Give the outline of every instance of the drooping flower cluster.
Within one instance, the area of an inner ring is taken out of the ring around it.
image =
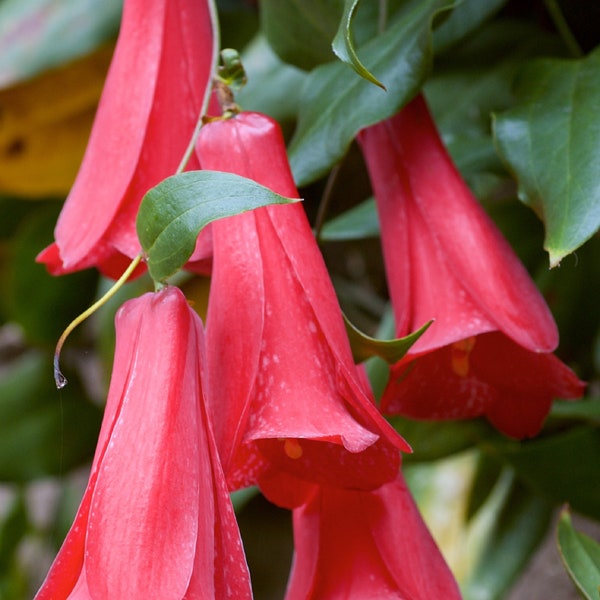
[[[355,366],[336,295],[301,203],[261,208],[212,223],[212,274],[206,328],[178,289],[170,286],[125,303],[116,316],[117,343],[105,414],[87,488],[72,527],[40,591],[37,600],[251,598],[250,577],[228,492],[256,484],[271,501],[293,510],[296,550],[287,599],[460,598],[458,587],[421,518],[400,472],[401,452],[411,449],[378,411],[369,388]],[[537,432],[554,395],[578,396],[581,382],[551,354],[557,342],[553,320],[541,297],[508,246],[469,193],[444,150],[420,97],[393,119],[364,130],[360,136],[382,217],[382,241],[400,337],[433,318],[437,321],[393,370],[382,408],[422,418],[463,418],[484,414],[505,433],[519,437]],[[39,257],[56,274],[93,266],[114,278],[126,260],[140,253],[133,223],[143,192],[175,171],[193,130],[210,73],[212,37],[207,1],[126,0],[121,34],[86,156],[56,229],[56,242]],[[285,196],[298,197],[277,123],[262,114],[243,113],[209,121],[201,130],[189,167],[224,171],[247,177]]]

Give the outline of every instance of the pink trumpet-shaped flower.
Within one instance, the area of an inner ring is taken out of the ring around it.
[[[141,200],[146,191],[175,172],[189,143],[199,117],[205,90],[210,81],[213,37],[208,0],[125,0],[120,34],[84,158],[75,182],[61,213],[55,231],[55,242],[38,255],[38,261],[46,264],[51,273],[57,275],[95,266],[108,276],[118,278],[132,259],[141,251],[134,224]],[[193,158],[188,168],[198,168]]]
[[[393,369],[382,399],[383,412],[421,418],[443,419],[485,416],[502,432],[518,438],[536,435],[548,412],[553,397],[576,398],[582,395],[583,385],[569,368],[551,354],[558,344],[558,333],[551,314],[539,292],[507,242],[470,192],[445,149],[422,96],[418,96],[396,116],[362,131],[359,139],[368,167],[378,207],[385,264],[398,336],[406,335],[433,318],[435,322]]]
[[[327,487],[320,488],[307,503],[293,512],[295,555],[285,600],[428,600],[438,597],[447,600],[460,600],[461,596],[456,582],[423,521],[400,473],[397,479],[371,492],[344,490]]]
[[[215,421],[215,435],[231,489],[257,482],[272,501],[290,507],[302,502],[313,483],[328,483],[350,488],[373,489],[395,477],[399,466],[399,449],[409,448],[378,412],[362,388],[353,361],[339,305],[326,268],[300,203],[260,209],[213,223],[213,274],[207,319],[207,393]],[[197,149],[202,168],[233,172],[254,180],[285,196],[297,197],[279,127],[268,117],[255,113],[242,113],[228,120],[213,121],[202,128]]]
[[[227,599],[251,598],[250,584],[243,550],[206,410],[202,389],[203,327],[178,288],[167,288],[127,302],[116,316],[117,339],[113,371],[104,418],[88,485],[74,523],[35,600],[146,600],[153,598],[164,600]]]

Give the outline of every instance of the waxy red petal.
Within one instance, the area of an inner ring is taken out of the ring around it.
[[[135,218],[143,194],[166,177],[173,174],[182,158],[198,119],[205,89],[210,79],[212,44],[211,20],[207,1],[167,0],[126,0],[120,34],[84,158],[79,173],[61,214],[55,232],[56,243],[41,253],[38,260],[47,263],[52,273],[58,274],[97,265],[107,275],[119,277],[123,270],[122,265],[140,252],[135,227]],[[197,168],[197,162],[193,159],[188,168]]]
[[[390,290],[400,336],[412,332],[432,318],[437,320],[410,350],[412,355],[444,346],[463,338],[496,329],[531,351],[548,352],[557,348],[558,336],[554,321],[541,295],[507,242],[468,189],[444,147],[422,96],[419,96],[394,117],[362,131],[358,137],[368,166],[380,216],[383,248]]]
[[[90,512],[86,545],[86,570],[89,589],[96,597],[120,599],[148,598],[153,595],[166,600],[182,598],[191,577],[195,559],[200,503],[199,483],[207,474],[198,470],[208,462],[199,455],[198,420],[201,394],[198,373],[199,331],[193,327],[188,306],[175,288],[128,304],[117,315],[117,328],[136,339],[135,354],[128,360],[116,350],[115,363],[117,370],[121,361],[128,363],[127,384],[122,391],[121,408],[99,469]],[[168,356],[171,361],[162,369],[158,368]]]
[[[337,478],[345,484],[371,489],[394,477],[399,463],[398,448],[409,448],[379,414],[359,384],[336,295],[301,205],[269,207],[213,223],[212,227],[214,251],[213,277],[207,322],[209,396],[216,423],[218,443],[230,485],[248,485],[262,476],[272,480],[274,466],[308,481]],[[203,168],[233,172],[252,179],[283,195],[297,197],[279,129],[271,119],[255,113],[243,113],[231,119],[208,123],[201,131],[196,150]]]
[[[38,596],[42,599],[145,599],[149,598],[174,599],[208,597],[219,599],[251,599],[251,590],[245,557],[207,413],[201,383],[204,357],[202,323],[177,288],[166,288],[159,292],[147,294],[126,303],[116,315],[117,339],[113,372],[105,414],[89,483],[74,524]]]
[[[318,489],[306,505],[294,511],[295,556],[285,600],[370,600],[380,599],[417,600],[433,598],[456,600],[461,597],[456,583],[426,527],[402,478],[399,474],[397,479],[372,492],[351,491],[325,487]]]

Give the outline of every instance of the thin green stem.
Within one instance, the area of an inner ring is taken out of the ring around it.
[[[565,19],[562,11],[557,1],[555,0],[545,0],[546,8],[555,26],[565,45],[573,57],[578,58],[583,57],[584,53],[582,49],[579,45],[568,24]]]
[[[206,113],[212,92],[212,82],[217,71],[219,57],[220,41],[220,32],[217,8],[214,0],[208,2],[213,34],[213,41],[211,63],[211,75],[209,83],[206,87],[200,112],[194,131],[181,161],[174,175],[182,174],[194,150],[199,133],[203,123],[203,117]]]
[[[57,388],[62,389],[67,384],[67,380],[60,370],[59,365],[60,354],[65,341],[70,334],[75,328],[109,300],[123,285],[141,262],[143,256],[141,252],[140,254],[136,256],[122,275],[108,291],[103,296],[71,322],[64,331],[58,341],[55,349],[53,365],[54,367],[54,377]]]
[[[318,241],[319,239],[331,199],[332,193],[341,165],[339,163],[333,167],[328,177],[320,204],[318,210],[315,223],[315,236]]]

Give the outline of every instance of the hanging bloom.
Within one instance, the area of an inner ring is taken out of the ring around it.
[[[382,399],[383,412],[432,419],[464,418],[484,415],[505,434],[519,438],[537,434],[548,412],[553,397],[576,398],[582,395],[583,385],[569,368],[551,354],[558,344],[558,333],[552,316],[539,292],[507,242],[468,189],[444,147],[422,96],[418,96],[396,116],[362,131],[359,139],[369,170],[379,212],[384,259],[398,336],[404,336],[433,318],[435,322],[391,371],[390,381]]]
[[[290,507],[302,502],[314,483],[327,483],[351,488],[372,489],[396,477],[399,465],[399,450],[408,447],[378,412],[361,385],[353,361],[340,309],[328,273],[300,203],[260,209],[213,223],[213,273],[207,319],[207,392],[215,423],[215,436],[231,489],[258,482],[264,492],[273,502]],[[283,195],[297,197],[279,127],[270,118],[256,113],[242,113],[231,119],[210,122],[201,129],[197,150],[202,168],[233,172],[252,179]]]
[[[120,34],[84,158],[75,182],[61,213],[55,231],[55,242],[38,255],[38,261],[46,264],[51,273],[57,275],[95,266],[108,276],[118,278],[129,263],[141,250],[136,234],[135,220],[141,200],[146,191],[177,171],[198,120],[206,87],[210,80],[213,37],[208,0],[125,0]],[[198,168],[193,157],[188,168]]]
[[[461,596],[456,582],[421,517],[401,474],[397,479],[372,492],[354,491],[323,487],[303,506],[293,511],[295,554],[285,600],[372,600],[384,598],[391,600],[428,600],[434,598],[449,600],[460,600]]]
[[[204,402],[201,380],[204,341],[202,323],[177,288],[167,288],[127,302],[116,316],[117,338],[113,371],[104,418],[88,485],[73,525],[35,600],[88,600],[95,599],[130,600],[155,598],[165,600],[225,599],[252,598],[245,558]]]

